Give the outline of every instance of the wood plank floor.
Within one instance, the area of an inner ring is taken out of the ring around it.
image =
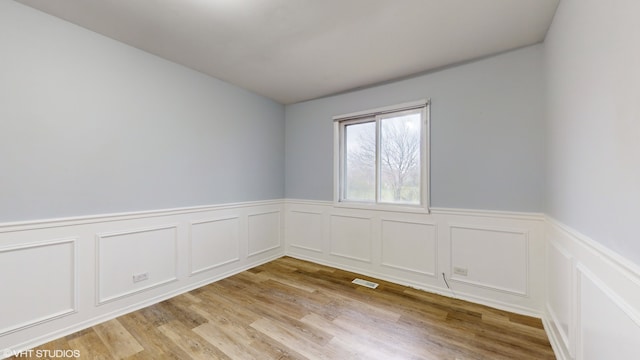
[[[391,359],[555,359],[540,320],[436,295],[320,265],[285,257],[190,292],[43,345],[34,350],[79,350],[82,359]],[[381,283],[375,290],[352,284],[355,276]]]

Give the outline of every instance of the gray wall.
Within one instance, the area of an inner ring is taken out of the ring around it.
[[[0,222],[153,209],[282,198],[284,193],[284,107],[267,99],[88,31],[14,2],[2,0],[0,8]]]
[[[286,196],[290,198],[320,200],[333,200],[333,128],[331,116],[431,97],[431,202],[434,207],[542,212],[544,193],[544,109],[542,45],[537,45],[467,64],[412,78],[354,92],[292,105],[286,106]]]
[[[548,100],[547,214],[639,264],[640,264],[640,238],[637,232],[640,212],[640,25],[636,16],[640,13],[640,2],[633,0],[596,1],[562,0],[545,43],[545,64]]]

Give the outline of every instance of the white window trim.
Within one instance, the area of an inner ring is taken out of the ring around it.
[[[335,207],[351,209],[360,209],[382,211],[390,211],[420,213],[430,213],[430,207],[430,122],[430,98],[420,100],[368,110],[339,115],[333,117],[334,125],[334,199],[333,203]],[[349,201],[341,201],[341,196],[340,192],[342,187],[341,170],[344,149],[341,143],[340,132],[341,123],[347,120],[360,118],[411,109],[419,108],[424,106],[423,113],[423,124],[424,130],[421,135],[421,158],[424,159],[424,166],[421,166],[421,204],[417,205],[401,204],[376,203]]]

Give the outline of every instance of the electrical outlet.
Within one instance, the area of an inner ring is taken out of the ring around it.
[[[467,276],[468,274],[468,270],[467,268],[455,267],[453,269],[454,274],[463,276]]]
[[[145,273],[133,274],[133,283],[135,283],[143,281],[148,280],[149,275],[146,271]]]

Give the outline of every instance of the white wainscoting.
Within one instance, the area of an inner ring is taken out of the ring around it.
[[[640,359],[640,347],[637,343],[640,339],[640,268],[610,250],[572,229],[552,219],[547,218],[546,235],[548,239],[547,256],[547,285],[548,289],[544,319],[545,327],[557,357],[562,360],[629,359]]]
[[[404,221],[384,219],[381,222],[381,239],[382,243],[381,260],[382,265],[399,270],[412,272],[437,278],[437,225],[432,223],[412,221]],[[406,249],[413,249],[408,253]]]
[[[210,270],[220,266],[239,261],[241,256],[239,235],[240,229],[240,220],[238,216],[233,217],[210,219],[191,222],[189,244],[190,266],[190,275],[194,275],[204,271]]]
[[[27,349],[120,315],[152,304],[280,257],[284,255],[284,206],[282,200],[274,200],[191,208],[4,224],[0,224],[0,281],[3,291],[0,297],[0,356]],[[133,275],[147,274],[145,279],[134,282]]]
[[[331,222],[330,235],[330,254],[336,257],[355,260],[366,263],[371,263],[372,242],[371,239],[372,234],[371,229],[371,218],[367,217],[343,215],[335,215],[330,215]]]
[[[267,212],[255,213],[249,215],[248,232],[248,255],[251,257],[276,249],[281,249],[283,242],[281,238],[282,231],[281,210]]]
[[[528,271],[529,255],[528,232],[525,228],[521,230],[470,225],[450,224],[450,245],[451,265],[453,269],[459,268],[468,270],[466,275],[462,276],[453,271],[451,277],[453,281],[460,282],[528,297]],[[496,261],[488,261],[482,254],[492,254],[491,259]]]
[[[164,226],[110,233],[96,234],[97,243],[96,247],[97,291],[97,305],[114,300],[177,280],[177,266],[178,262],[177,247],[177,225]],[[148,279],[138,282],[134,282],[132,277],[140,274],[147,274]]]
[[[520,313],[541,317],[545,291],[544,283],[545,265],[544,217],[540,214],[509,213],[504,212],[439,209],[432,209],[431,213],[382,211],[336,206],[331,202],[296,200],[286,200],[286,254],[292,256],[383,279]],[[454,267],[466,269],[467,276],[454,273]],[[451,289],[447,288],[443,275],[447,278]]]
[[[0,319],[0,337],[13,332],[17,331],[76,312],[77,296],[76,238],[29,243],[0,248],[0,272],[3,278],[19,279],[21,283],[17,284],[11,279],[1,282],[2,294],[0,298],[0,308],[2,312]],[[18,308],[26,308],[31,311],[11,311]]]
[[[287,226],[286,230],[288,235],[287,237],[290,242],[289,247],[296,247],[301,249],[318,253],[322,253],[323,249],[319,247],[323,245],[322,239],[324,230],[322,213],[318,212],[300,211],[291,210],[286,214],[286,223],[296,224],[293,226]]]
[[[622,359],[640,358],[640,272],[639,267],[555,220],[536,214],[470,210],[432,209],[431,214],[357,209],[337,207],[331,202],[296,200],[274,200],[215,206],[4,224],[0,224],[0,282],[4,290],[0,300],[0,355],[26,349],[215,281],[279,257],[285,254],[438,293],[524,314],[541,316],[557,357],[564,360],[577,360],[611,358]],[[148,279],[134,283],[132,276],[147,272]],[[442,276],[447,279],[451,289],[447,288]]]

